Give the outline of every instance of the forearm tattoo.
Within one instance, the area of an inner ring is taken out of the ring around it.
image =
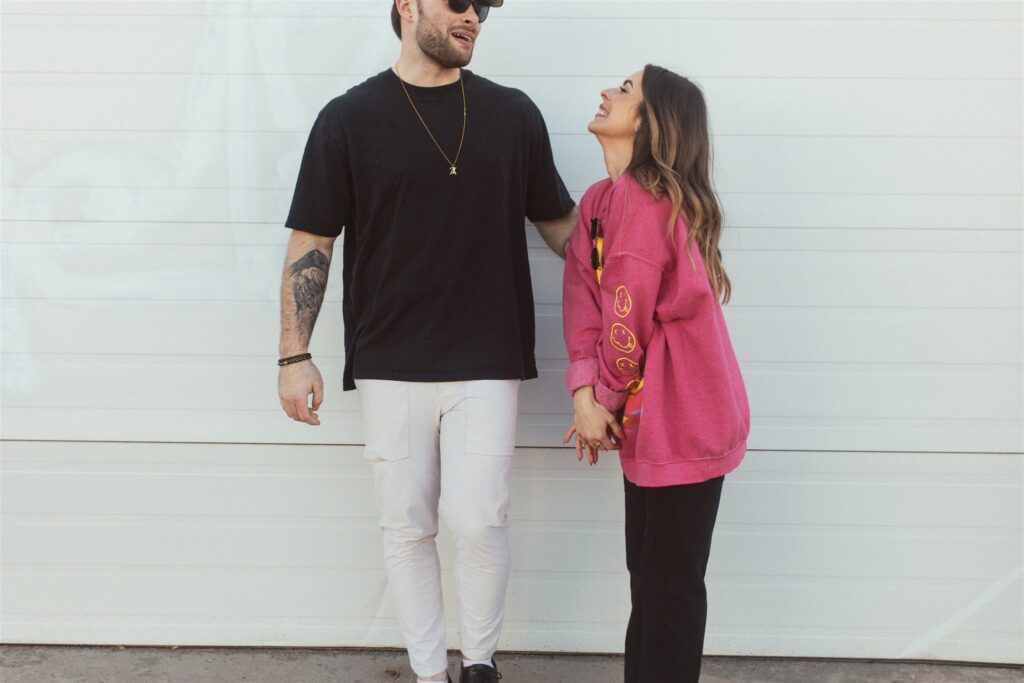
[[[292,281],[295,305],[295,318],[299,332],[306,340],[310,337],[324,298],[330,262],[328,256],[318,249],[313,249],[292,264],[289,269],[289,275]]]

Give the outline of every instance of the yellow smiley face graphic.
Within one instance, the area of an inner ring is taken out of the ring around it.
[[[610,342],[614,348],[624,353],[630,353],[636,346],[636,338],[632,331],[624,325],[620,323],[614,323],[611,330],[610,337]]]
[[[638,364],[629,358],[621,357],[616,360],[616,367],[622,374],[629,375],[636,375],[639,370]]]
[[[615,295],[614,308],[616,314],[620,317],[624,318],[631,310],[632,304],[631,297],[624,284],[616,289]]]

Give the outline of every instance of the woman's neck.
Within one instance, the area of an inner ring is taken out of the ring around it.
[[[614,182],[618,180],[627,169],[632,158],[633,148],[633,138],[609,138],[597,137],[603,149],[606,168],[610,179]]]

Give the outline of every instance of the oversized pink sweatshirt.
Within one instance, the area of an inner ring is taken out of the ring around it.
[[[564,332],[570,363],[565,379],[570,394],[581,386],[594,385],[597,401],[614,414],[625,411],[624,432],[620,458],[625,477],[635,485],[652,487],[701,482],[735,470],[744,456],[750,421],[748,401],[743,379],[730,340],[720,304],[708,279],[696,239],[690,245],[693,267],[685,252],[687,224],[681,215],[675,225],[675,245],[666,237],[671,208],[668,198],[657,200],[626,173],[613,183],[609,178],[590,186],[579,205],[580,219],[571,240],[563,281]],[[592,264],[591,220],[598,217],[603,230],[601,283]]]

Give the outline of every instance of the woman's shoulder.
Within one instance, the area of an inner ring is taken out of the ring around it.
[[[621,224],[626,229],[623,239],[619,241],[619,250],[628,252],[656,263],[664,268],[668,268],[675,255],[675,249],[668,233],[668,225],[672,212],[672,203],[669,197],[665,195],[657,196],[634,177],[628,176],[618,183],[613,201],[614,207],[621,217]],[[685,234],[684,220],[680,214],[674,227],[676,237]]]
[[[599,197],[604,195],[612,184],[610,178],[604,178],[590,185],[585,191],[579,203],[579,207],[580,211],[588,214],[592,213],[594,205],[598,202]]]
[[[670,198],[664,194],[659,196],[631,175],[627,175],[616,185],[613,200],[615,207],[622,211],[623,219],[635,225],[640,229],[657,224],[664,231],[672,211],[672,204]]]
[[[671,201],[666,194],[657,195],[631,174],[624,175],[620,193],[623,197],[628,197],[629,202],[638,209],[659,210],[666,212],[666,215],[671,212]]]
[[[580,201],[580,210],[589,215],[599,208],[602,213],[606,210],[613,215],[616,211],[625,209],[631,211],[638,208],[643,209],[651,207],[658,207],[662,202],[646,189],[629,174],[624,174],[613,181],[609,176],[591,184],[584,193]]]

